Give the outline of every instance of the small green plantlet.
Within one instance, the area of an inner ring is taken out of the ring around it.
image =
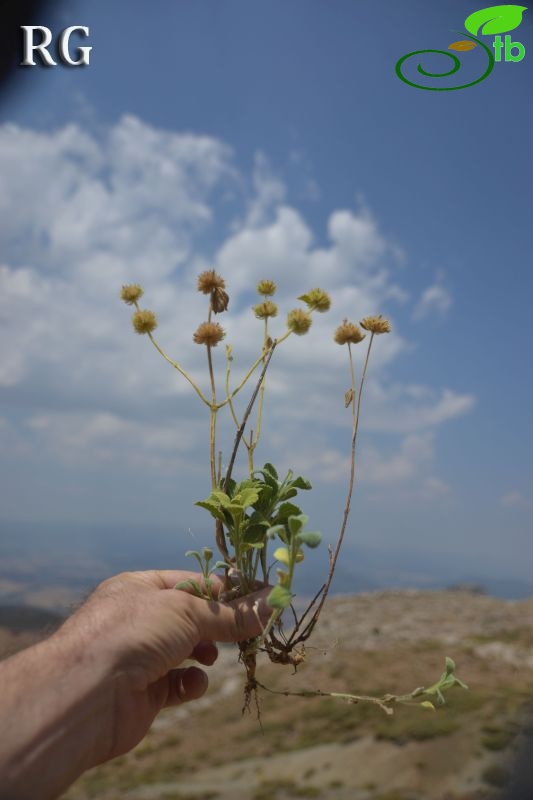
[[[329,312],[332,300],[324,289],[314,288],[297,298],[305,305],[290,310],[286,318],[286,328],[274,339],[269,326],[278,315],[278,306],[270,299],[276,294],[276,283],[263,279],[256,287],[261,300],[252,309],[255,317],[262,322],[262,336],[258,355],[235,388],[231,388],[231,371],[234,359],[232,345],[226,345],[223,390],[217,382],[212,352],[225,337],[225,329],[213,318],[228,310],[229,298],[224,279],[213,270],[207,270],[198,277],[198,291],[208,297],[207,319],[199,324],[192,337],[195,343],[205,348],[208,388],[202,388],[179,363],[168,355],[154,337],[158,319],[153,312],[139,307],[143,290],[137,283],[122,287],[121,299],[135,309],[132,318],[133,329],[139,334],[146,335],[156,350],[190,385],[208,412],[210,489],[207,497],[195,504],[208,512],[214,522],[214,543],[221,557],[213,562],[214,550],[209,547],[185,553],[198,562],[202,581],[191,578],[176,585],[175,589],[189,591],[207,600],[224,600],[249,594],[259,585],[272,585],[268,599],[271,615],[260,636],[239,644],[240,658],[246,671],[244,710],[249,708],[253,697],[259,714],[257,690],[302,697],[333,697],[350,703],[371,702],[390,714],[396,704],[415,705],[431,710],[444,702],[443,693],[454,686],[467,687],[454,675],[455,663],[447,657],[445,671],[437,682],[426,689],[418,688],[406,695],[389,694],[379,697],[315,690],[273,692],[256,678],[257,655],[264,652],[273,663],[291,665],[295,670],[305,658],[305,643],[314,630],[329,592],[348,522],[355,479],[355,459],[362,398],[374,337],[391,332],[390,322],[381,316],[367,316],[358,325],[345,319],[334,332],[333,340],[347,349],[350,385],[343,395],[344,405],[351,413],[351,459],[346,502],[335,547],[330,551],[329,570],[322,586],[300,618],[293,608],[295,570],[304,559],[306,549],[319,547],[322,537],[319,532],[307,530],[308,518],[300,506],[300,493],[311,490],[310,482],[290,470],[281,478],[272,462],[256,468],[254,461],[255,450],[261,438],[267,374],[274,352],[292,336],[305,336],[312,326],[313,314]],[[222,411],[229,411],[229,421],[235,428],[234,444],[224,469],[222,453],[217,450],[217,432]],[[237,414],[234,400],[255,374],[255,384],[243,414]],[[247,454],[245,475],[239,482],[232,476],[242,444]],[[369,335],[358,381],[352,351]],[[295,621],[290,632],[284,630],[284,612],[290,608]],[[221,593],[213,576],[220,571],[224,587]]]

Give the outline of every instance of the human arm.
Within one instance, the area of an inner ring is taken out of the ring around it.
[[[204,600],[173,588],[176,583],[199,575],[172,571],[152,571],[122,574],[103,582],[80,609],[51,637],[0,664],[0,776],[0,797],[4,800],[22,800],[35,796],[30,787],[37,787],[42,800],[56,797],[86,769],[128,751],[143,738],[161,708],[201,696],[207,687],[207,677],[200,668],[177,669],[180,663],[191,656],[203,664],[212,664],[216,657],[215,641],[237,641],[253,637],[261,632],[258,614],[264,624],[270,613],[265,600],[268,589],[230,603]],[[220,585],[214,582],[215,598]]]

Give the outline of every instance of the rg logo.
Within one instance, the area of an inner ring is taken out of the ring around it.
[[[33,25],[22,25],[21,29],[23,33],[23,57],[20,66],[36,66],[35,55],[39,56],[41,64],[48,66],[56,66],[57,64],[47,48],[52,44],[53,36],[51,31],[47,26]],[[85,37],[89,36],[89,28],[85,26],[71,26],[62,30],[58,38],[58,56],[62,63],[71,66],[89,66],[91,46],[77,47],[74,59],[70,51],[70,39],[74,31]],[[35,36],[37,32],[41,38],[35,43]]]

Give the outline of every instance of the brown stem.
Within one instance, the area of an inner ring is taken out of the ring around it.
[[[243,435],[245,427],[253,407],[263,380],[275,348],[278,341],[274,341],[264,362],[260,376],[249,402],[240,425],[237,431],[224,482],[224,487],[227,487],[232,474],[233,469],[239,445]]]
[[[355,457],[357,436],[360,416],[361,400],[374,334],[372,333],[369,342],[356,403],[355,390],[355,377],[353,367],[353,362],[350,344],[348,346],[352,383],[352,430],[350,475],[346,503],[340,530],[334,551],[330,558],[330,565],[327,579],[322,591],[319,603],[311,619],[302,632],[298,633],[302,623],[294,630],[289,639],[289,645],[294,646],[310,636],[317,622],[327,597],[334,575],[336,564],[343,541],[351,508],[351,502],[356,474],[356,466]]]

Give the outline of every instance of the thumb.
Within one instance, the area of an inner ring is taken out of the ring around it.
[[[245,640],[260,635],[272,612],[266,601],[272,588],[268,587],[227,603],[216,601],[208,601],[195,597],[191,598],[193,611],[200,638],[209,640],[225,642],[233,642]]]

